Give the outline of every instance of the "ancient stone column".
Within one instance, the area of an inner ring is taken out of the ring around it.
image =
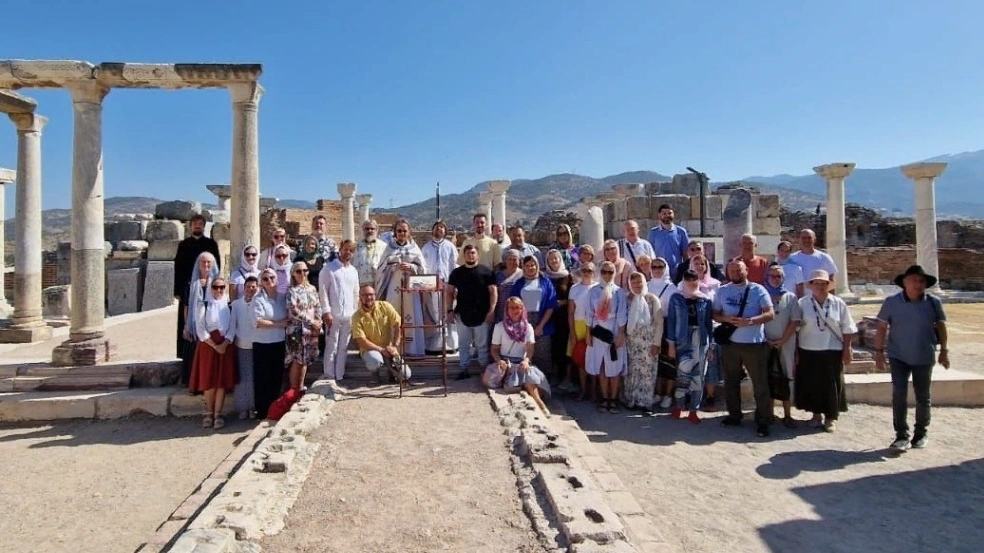
[[[488,190],[492,196],[492,219],[488,227],[491,228],[491,224],[497,223],[502,224],[504,229],[508,230],[508,226],[506,218],[506,194],[511,184],[510,180],[496,180],[488,182]]]
[[[9,115],[17,128],[18,138],[18,160],[16,193],[14,311],[10,326],[0,332],[0,342],[34,342],[51,338],[51,328],[44,323],[42,316],[42,248],[41,187],[41,130],[47,122],[47,118],[31,113]]]
[[[747,189],[738,188],[733,190],[728,194],[727,203],[723,213],[723,220],[724,234],[723,239],[724,255],[723,262],[725,263],[741,254],[740,238],[744,234],[753,232],[753,225],[754,207],[752,203],[752,195]]]
[[[5,214],[5,193],[4,186],[16,181],[16,173],[12,170],[0,168],[0,214]],[[0,255],[0,318],[6,318],[10,311],[10,307],[5,298],[4,274],[5,266],[5,262],[4,255]],[[0,244],[5,244],[4,230],[2,222],[0,220]]]
[[[355,240],[354,203],[354,197],[357,186],[355,183],[337,183],[337,189],[342,199],[342,240]]]
[[[917,264],[921,265],[928,274],[939,277],[938,251],[935,200],[934,179],[942,174],[947,167],[947,163],[937,162],[923,162],[905,165],[900,168],[905,176],[915,181],[915,207]],[[933,289],[939,291],[938,283]]]
[[[246,245],[262,245],[259,220],[260,208],[258,145],[258,105],[264,90],[257,82],[230,84],[229,89],[232,98],[233,118],[231,194],[230,211],[231,241],[230,251],[238,255]]]
[[[493,197],[491,193],[486,191],[486,192],[479,192],[479,206],[478,213],[485,214],[488,222],[486,226],[486,234],[491,235],[491,223],[493,216]]]
[[[826,235],[827,253],[832,257],[837,270],[834,286],[834,293],[841,297],[852,296],[850,289],[846,255],[845,191],[844,184],[845,178],[855,169],[855,163],[834,163],[815,167],[814,172],[826,180],[827,188]],[[810,275],[804,275],[807,279]]]
[[[580,239],[580,243],[591,245],[595,252],[596,265],[600,263],[604,258],[602,254],[602,248],[604,241],[604,228],[605,226],[603,212],[600,206],[595,205],[589,207],[585,218],[581,226]]]
[[[215,194],[218,200],[218,210],[223,211],[230,212],[231,206],[231,199],[232,191],[230,185],[209,185],[206,187],[211,193]]]
[[[74,116],[71,233],[71,263],[72,303],[69,339],[52,350],[52,364],[58,366],[91,365],[107,361],[111,356],[110,346],[104,338],[105,296],[104,203],[102,133],[102,101],[110,90],[93,81],[74,85],[69,89],[72,95]]]
[[[355,197],[359,203],[359,217],[358,226],[371,219],[371,213],[370,208],[373,196],[370,194],[360,194]]]

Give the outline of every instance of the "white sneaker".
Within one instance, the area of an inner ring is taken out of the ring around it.
[[[657,394],[654,397],[652,405],[657,407],[661,405],[664,398],[663,396]]]
[[[671,407],[672,403],[672,398],[669,396],[667,396],[662,398],[660,402],[660,407],[663,409],[668,409]]]
[[[910,443],[908,438],[903,437],[899,437],[890,445],[890,449],[899,452],[903,452],[907,451],[910,447]]]

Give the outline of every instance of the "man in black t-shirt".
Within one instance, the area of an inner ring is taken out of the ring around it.
[[[498,297],[498,291],[492,270],[487,266],[478,264],[478,252],[474,245],[466,244],[462,253],[464,263],[451,271],[446,286],[446,303],[448,310],[445,315],[447,324],[455,324],[459,338],[460,366],[462,370],[457,379],[461,380],[469,377],[468,370],[472,360],[470,350],[474,343],[480,367],[479,375],[489,363],[489,335],[494,318],[495,308]]]

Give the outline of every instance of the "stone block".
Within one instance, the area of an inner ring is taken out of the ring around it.
[[[117,248],[119,251],[130,252],[141,252],[145,251],[149,248],[149,244],[146,240],[127,240],[119,242]]]
[[[67,394],[58,392],[54,393],[43,393],[19,394],[15,393],[3,395],[0,399],[0,422],[40,420],[72,419],[76,418],[89,419],[93,418],[95,414],[95,394]]]
[[[754,218],[753,223],[752,232],[757,236],[762,236],[766,235],[773,236],[779,236],[781,232],[781,228],[780,219],[777,217],[770,217],[768,218]]]
[[[691,202],[689,196],[682,194],[663,194],[650,197],[650,217],[657,220],[659,219],[659,205],[668,204],[673,209],[675,220],[683,220],[691,218]]]
[[[183,238],[184,226],[180,221],[164,220],[157,220],[148,222],[143,237],[144,240],[151,243],[162,240],[179,240]]]
[[[241,550],[236,542],[235,531],[221,528],[213,529],[190,529],[181,534],[169,551],[173,553],[230,553]]]
[[[172,305],[174,298],[174,261],[149,261],[147,265],[146,274],[144,282],[141,309],[145,311],[166,307]]]
[[[615,211],[614,204],[615,203],[611,202],[604,205],[603,209],[605,221],[615,221]]]
[[[183,417],[200,416],[204,409],[204,401],[203,396],[190,396],[184,388],[174,388],[169,400],[168,411],[171,416],[178,417]],[[226,404],[230,403],[227,396]]]
[[[142,299],[143,287],[140,268],[122,269],[109,271],[107,275],[108,279],[108,287],[106,295],[109,315],[112,316],[140,311],[140,303]]]
[[[44,318],[60,319],[64,320],[70,318],[71,310],[71,284],[56,286],[45,288],[42,292],[42,312]]]
[[[116,419],[144,413],[154,416],[166,417],[168,413],[168,392],[158,389],[134,389],[104,395],[96,397],[94,418],[101,419]]]
[[[120,221],[118,222],[109,222],[104,224],[104,232],[105,240],[113,244],[114,246],[123,241],[135,240],[139,240],[143,239],[145,222],[137,221]]]
[[[174,261],[180,240],[163,240],[151,242],[147,255],[147,259],[151,261]]]
[[[722,197],[717,195],[708,195],[706,199],[707,201],[707,211],[706,215],[709,220],[719,220],[723,218],[724,201]]]
[[[111,361],[115,355],[115,348],[108,340],[102,339],[80,342],[66,342],[52,349],[52,365],[57,367],[90,366]]]
[[[674,175],[670,184],[671,193],[692,196],[699,195],[700,186],[700,182],[696,174],[690,173],[686,173],[684,174],[678,174]]]
[[[231,225],[228,223],[214,223],[211,230],[211,237],[216,240],[231,240]]]
[[[155,216],[157,219],[172,220],[176,220],[184,222],[190,220],[193,215],[202,213],[202,206],[200,202],[192,201],[179,201],[162,202],[155,207]]]
[[[628,219],[627,204],[626,199],[620,199],[613,202],[614,220],[619,221],[624,221]]]
[[[645,196],[634,196],[625,200],[626,208],[626,218],[638,221],[650,218],[649,198]],[[640,230],[645,231],[646,229],[642,227],[642,223],[640,221]]]
[[[623,234],[623,221],[608,221],[606,225],[606,239],[617,239],[622,238]]]
[[[52,328],[43,323],[37,326],[20,328],[6,327],[8,328],[0,328],[0,343],[32,343],[44,341],[50,339],[52,335]]]
[[[756,196],[755,197],[755,218],[761,218],[772,217],[779,218],[780,198],[777,194],[761,194]]]

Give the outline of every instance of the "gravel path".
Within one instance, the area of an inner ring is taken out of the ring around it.
[[[588,404],[569,402],[565,405],[649,516],[675,552],[816,553],[978,552],[984,539],[984,442],[980,442],[982,410],[944,408],[934,409],[930,448],[894,456],[885,451],[893,436],[890,408],[857,405],[842,417],[837,433],[827,434],[806,429],[790,430],[774,427],[772,439],[755,439],[750,423],[737,430],[719,426],[720,415],[695,426],[684,420],[642,417],[636,414],[600,415]],[[801,419],[807,414],[794,412]]]
[[[472,553],[543,552],[521,507],[504,434],[486,396],[475,379],[455,384],[449,397],[428,386],[413,389],[402,399],[396,399],[394,386],[351,389],[334,405],[327,421],[311,438],[323,444],[300,495],[288,517],[286,530],[262,543],[265,553],[341,552],[350,553],[465,551]]]
[[[134,419],[114,421],[71,421],[46,424],[7,426],[0,430],[0,513],[0,551],[7,553],[62,553],[68,551],[96,551],[110,553],[131,553],[154,533],[156,529],[233,448],[234,443],[252,427],[234,420],[221,432],[205,431],[198,426],[198,419]]]

